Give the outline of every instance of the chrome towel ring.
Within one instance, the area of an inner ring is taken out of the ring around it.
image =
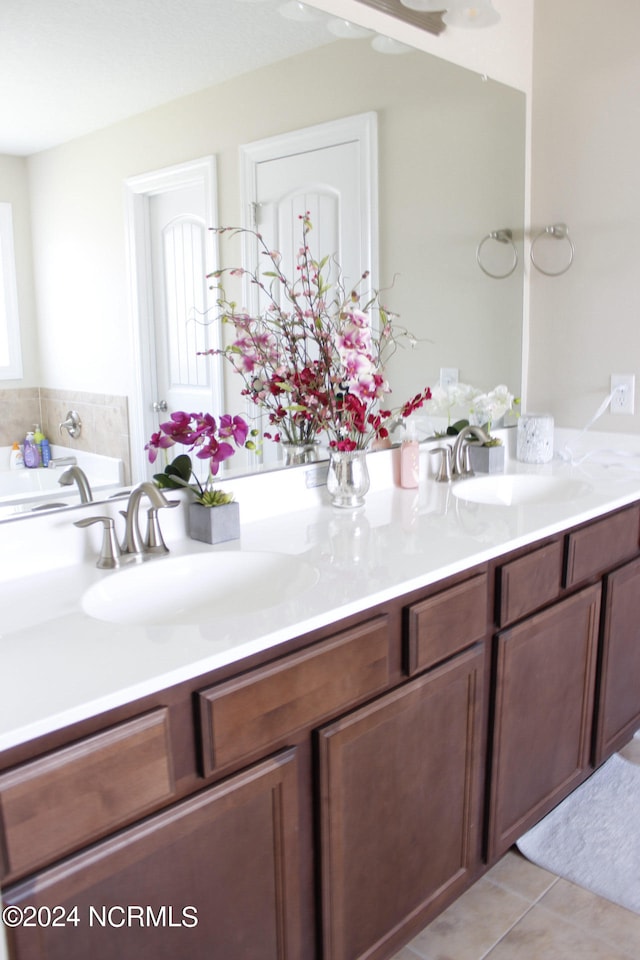
[[[515,270],[518,264],[518,253],[513,238],[511,229],[501,229],[488,233],[479,243],[476,252],[476,258],[478,265],[483,272],[488,276],[495,279],[504,279],[510,276]],[[484,245],[491,240],[506,244],[511,244],[513,252],[513,261],[511,266],[506,272],[498,274],[492,272],[487,269],[482,262],[481,255]]]
[[[571,266],[573,262],[575,251],[574,245],[570,237],[567,225],[563,223],[558,223],[547,226],[535,236],[531,244],[530,251],[530,257],[534,266],[540,272],[547,276],[559,276],[565,273]],[[566,240],[569,245],[569,259],[567,264],[561,269],[557,271],[550,271],[545,269],[539,265],[535,258],[534,251],[536,243],[543,237],[549,237],[555,239]]]

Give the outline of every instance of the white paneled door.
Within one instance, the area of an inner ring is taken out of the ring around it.
[[[217,245],[211,227],[216,224],[215,179],[215,159],[211,157],[132,178],[126,184],[135,356],[138,376],[132,411],[132,455],[134,476],[148,475],[150,470],[144,455],[144,445],[160,423],[176,410],[191,412],[206,411],[218,416],[222,411],[222,363],[220,358],[199,356],[200,352],[218,345],[220,333],[210,314],[212,303],[207,275],[217,267]]]
[[[301,216],[308,212],[313,226],[308,240],[313,257],[318,260],[329,255],[330,280],[338,281],[338,263],[342,273],[341,280],[346,290],[356,284],[364,271],[370,271],[370,276],[363,288],[364,292],[376,285],[377,261],[377,133],[376,114],[370,113],[339,120],[250,144],[242,147],[243,199],[244,226],[253,227],[260,233],[270,249],[278,250],[282,257],[281,265],[287,277],[294,278],[297,252],[301,244],[302,232]],[[254,271],[259,264],[258,247],[248,236],[244,251],[245,263]],[[279,452],[277,445],[264,443],[263,458],[268,463],[277,460]],[[248,286],[244,296],[254,310],[260,310],[256,286]]]

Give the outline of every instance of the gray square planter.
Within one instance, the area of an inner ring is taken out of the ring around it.
[[[206,507],[198,503],[192,503],[188,504],[189,534],[192,539],[212,544],[239,539],[240,533],[239,504],[233,501],[229,503],[214,507]]]
[[[488,474],[503,473],[505,468],[505,449],[503,445],[497,446],[483,446],[470,443],[469,448],[471,467],[474,473],[483,473]]]

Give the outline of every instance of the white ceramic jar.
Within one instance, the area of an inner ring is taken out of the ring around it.
[[[548,414],[527,413],[520,416],[517,426],[517,460],[526,463],[544,463],[552,460],[554,449],[554,418]]]

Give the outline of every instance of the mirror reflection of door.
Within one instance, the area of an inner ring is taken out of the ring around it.
[[[149,233],[150,241],[156,376],[156,396],[151,405],[160,420],[166,419],[166,411],[209,411],[213,400],[212,365],[208,357],[198,355],[207,348],[212,325],[203,322],[206,316],[208,291],[206,255],[207,232],[203,183],[194,183],[158,192],[149,198]]]
[[[157,470],[140,457],[140,452],[151,435],[174,411],[222,413],[223,409],[221,361],[210,357],[198,356],[198,352],[218,345],[218,326],[206,322],[207,310],[211,307],[208,275],[217,265],[215,236],[209,228],[216,224],[215,185],[215,165],[212,157],[144,175],[127,180],[129,235],[130,242],[135,339],[140,382],[137,391],[137,410],[133,411],[133,457],[137,455],[140,468],[134,475],[148,476]]]
[[[340,265],[343,283],[348,290],[367,269],[372,273],[363,292],[376,284],[377,256],[377,158],[376,115],[370,113],[271,138],[243,147],[243,208],[248,219],[246,225],[257,229],[270,249],[278,250],[282,257],[282,270],[288,278],[294,278],[297,252],[301,244],[302,230],[300,216],[308,212],[313,226],[309,241],[313,257],[319,260],[328,254]],[[264,442],[262,450],[263,463],[277,463],[283,456],[278,444]],[[252,271],[259,263],[257,245],[248,241],[244,250],[245,261]],[[254,311],[262,306],[256,299],[256,287],[248,287],[244,294]],[[334,263],[327,277],[334,282],[339,278]]]

